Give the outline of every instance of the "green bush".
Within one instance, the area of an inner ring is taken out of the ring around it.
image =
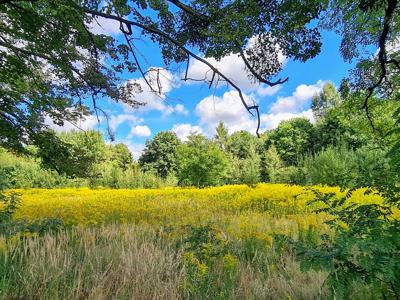
[[[47,188],[65,186],[72,186],[81,185],[80,180],[72,180],[60,175],[54,171],[43,169],[35,159],[26,157],[18,157],[4,150],[0,150],[0,186],[6,189],[9,188],[31,188],[36,187],[43,188]]]
[[[178,172],[177,174],[180,185],[187,186],[196,186],[201,187],[225,184],[228,178],[229,166],[229,160],[227,155],[215,142],[208,140],[205,136],[199,135],[191,135],[187,143],[181,144],[178,148]]]
[[[287,167],[283,167],[277,170],[276,169],[275,178],[275,183],[284,183],[293,184],[298,182],[298,176],[299,170],[297,167],[293,166],[289,166]]]
[[[360,148],[356,150],[352,150],[342,146],[340,147],[329,147],[321,151],[314,155],[310,155],[303,158],[300,162],[300,169],[295,183],[312,185],[317,184],[322,184],[326,185],[347,187],[362,186],[366,187],[371,186],[376,186],[381,182],[394,181],[398,176],[391,166],[389,159],[387,157],[387,152],[383,149],[366,146]]]
[[[115,188],[158,188],[168,186],[177,186],[177,179],[172,173],[163,178],[156,175],[155,172],[150,170],[146,172],[142,171],[137,164],[132,164],[125,170],[121,169],[115,160],[97,166],[96,170],[97,176],[90,179],[90,187],[97,187],[101,186]]]

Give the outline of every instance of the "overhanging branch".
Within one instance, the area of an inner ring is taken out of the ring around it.
[[[387,60],[387,55],[386,44],[390,30],[390,24],[392,20],[394,13],[398,3],[398,0],[387,0],[387,6],[385,10],[385,14],[384,19],[383,28],[379,38],[378,45],[379,46],[378,59],[380,66],[380,75],[378,81],[373,85],[368,88],[368,93],[364,101],[363,107],[365,110],[371,126],[375,132],[375,127],[373,123],[372,117],[369,110],[369,100],[373,94],[376,89],[382,84],[385,79],[387,75],[387,70],[386,65],[393,63],[398,67],[399,67],[398,61],[392,60]]]
[[[266,84],[272,87],[273,86],[287,82],[289,78],[287,76],[284,80],[280,79],[274,82],[268,81],[270,80],[265,79],[256,72],[247,59],[244,52],[243,51],[239,45],[238,46],[240,56],[244,62],[249,71],[250,71],[255,78],[261,82]]]
[[[146,32],[156,35],[165,39],[173,44],[183,51],[189,56],[201,62],[209,67],[214,73],[218,75],[226,81],[232,88],[238,92],[240,100],[247,111],[254,117],[253,109],[258,120],[258,125],[256,131],[257,136],[259,136],[260,120],[258,105],[254,105],[250,107],[246,102],[244,98],[243,94],[241,90],[230,78],[225,75],[205,59],[197,55],[193,52],[187,48],[175,39],[164,32],[153,26],[146,25],[135,21],[128,20],[118,16],[97,11],[86,8],[83,8],[84,12],[92,15],[114,20],[126,25],[127,27],[134,26],[140,28]]]

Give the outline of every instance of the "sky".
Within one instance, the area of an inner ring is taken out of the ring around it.
[[[257,120],[245,110],[236,92],[222,84],[209,88],[207,82],[183,81],[186,64],[172,65],[169,71],[164,69],[159,47],[147,39],[134,44],[143,68],[149,70],[147,79],[156,86],[156,75],[159,71],[162,90],[162,96],[152,93],[139,73],[122,75],[124,80],[139,83],[143,91],[138,94],[132,95],[133,99],[147,103],[143,107],[136,109],[101,98],[100,106],[109,114],[109,126],[115,136],[115,143],[125,143],[137,159],[145,145],[146,140],[150,139],[159,131],[173,130],[181,140],[185,141],[190,133],[195,132],[211,137],[215,132],[215,128],[220,121],[224,122],[230,133],[240,130],[246,130],[255,135]],[[261,125],[261,132],[276,128],[281,121],[297,117],[305,117],[313,121],[313,116],[310,106],[312,97],[320,91],[326,82],[331,81],[338,87],[342,78],[346,76],[352,65],[344,61],[339,52],[340,38],[332,32],[323,32],[321,53],[316,57],[304,63],[280,57],[284,67],[278,78],[290,77],[287,83],[273,87],[254,83],[248,78],[242,60],[235,54],[228,55],[218,62],[212,59],[209,60],[221,71],[236,83],[243,91],[246,102],[251,103],[256,102],[260,105]],[[123,38],[119,30],[119,24],[112,20],[101,19],[92,24],[91,32],[111,35],[117,39]],[[100,123],[94,115],[76,124],[83,129],[96,129],[102,131],[107,140],[107,127],[105,118],[100,117]],[[211,78],[212,74],[206,66],[198,61],[191,60],[188,71],[189,78]],[[49,125],[58,131],[66,131],[77,128],[71,124],[66,124],[60,128],[49,121]]]

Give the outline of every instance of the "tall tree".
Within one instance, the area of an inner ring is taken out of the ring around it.
[[[266,181],[274,183],[278,181],[277,175],[279,171],[280,170],[284,167],[283,163],[275,146],[271,145],[267,151],[262,155],[261,168],[261,175],[263,180]]]
[[[238,131],[229,136],[227,143],[227,151],[239,159],[245,159],[250,157],[254,151],[256,151],[258,147],[258,138],[253,135],[247,131],[241,130],[243,131]]]
[[[276,148],[281,158],[289,165],[296,165],[299,158],[303,155],[307,154],[308,151],[310,151],[312,144],[311,145],[313,130],[313,126],[308,119],[302,118],[296,118],[291,120],[281,122],[279,126],[268,135],[267,143],[268,149],[271,144],[275,145]]]
[[[37,154],[41,159],[43,165],[57,170],[58,173],[74,178],[87,178],[95,175],[93,173],[95,165],[107,159],[107,148],[102,135],[97,131],[92,130],[87,132],[77,131],[66,132],[56,136],[59,141],[48,143],[46,147],[42,147],[38,149]]]
[[[201,135],[194,134],[189,137],[188,142],[179,146],[178,151],[178,161],[179,163],[178,178],[180,185],[190,185],[202,187],[205,186],[224,184],[228,176],[229,162],[226,153],[214,142]]]
[[[218,145],[221,149],[226,150],[229,136],[228,130],[225,125],[222,121],[220,121],[217,126],[216,129],[216,133],[214,137],[214,139]]]
[[[133,159],[132,154],[129,149],[125,144],[119,143],[111,146],[111,160],[113,160],[117,162],[119,167],[123,170],[126,170],[133,163]]]
[[[156,172],[159,176],[166,178],[168,174],[176,172],[177,168],[177,148],[179,144],[179,141],[175,133],[168,131],[163,131],[156,134],[152,140],[148,140],[142,154],[139,159],[139,163],[143,170],[147,171],[152,170]]]
[[[336,88],[332,82],[327,82],[323,87],[322,91],[318,94],[313,97],[311,107],[313,112],[317,119],[322,119],[331,108],[337,106],[341,103],[341,99],[340,95],[336,89]]]

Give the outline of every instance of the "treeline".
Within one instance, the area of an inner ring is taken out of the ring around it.
[[[343,85],[340,94],[331,83],[327,83],[320,94],[313,98],[312,109],[316,119],[314,124],[303,117],[281,122],[277,128],[267,132],[258,138],[245,131],[241,131],[230,134],[222,122],[217,126],[215,135],[212,139],[199,134],[191,134],[186,142],[181,142],[173,132],[166,131],[157,133],[152,140],[148,140],[139,161],[134,161],[128,148],[124,144],[110,145],[106,144],[101,134],[95,131],[80,132],[76,131],[60,134],[59,139],[62,143],[38,149],[27,147],[27,157],[18,157],[4,150],[0,151],[0,178],[2,186],[10,188],[74,186],[124,188],[148,188],[168,186],[207,186],[229,184],[255,184],[259,182],[338,185],[343,186],[377,186],[381,182],[398,180],[398,175],[387,155],[399,135],[390,131],[394,126],[393,114],[396,110],[396,103],[392,101],[382,101],[372,100],[369,107],[373,122],[359,109],[364,98],[356,94],[347,94]]]

